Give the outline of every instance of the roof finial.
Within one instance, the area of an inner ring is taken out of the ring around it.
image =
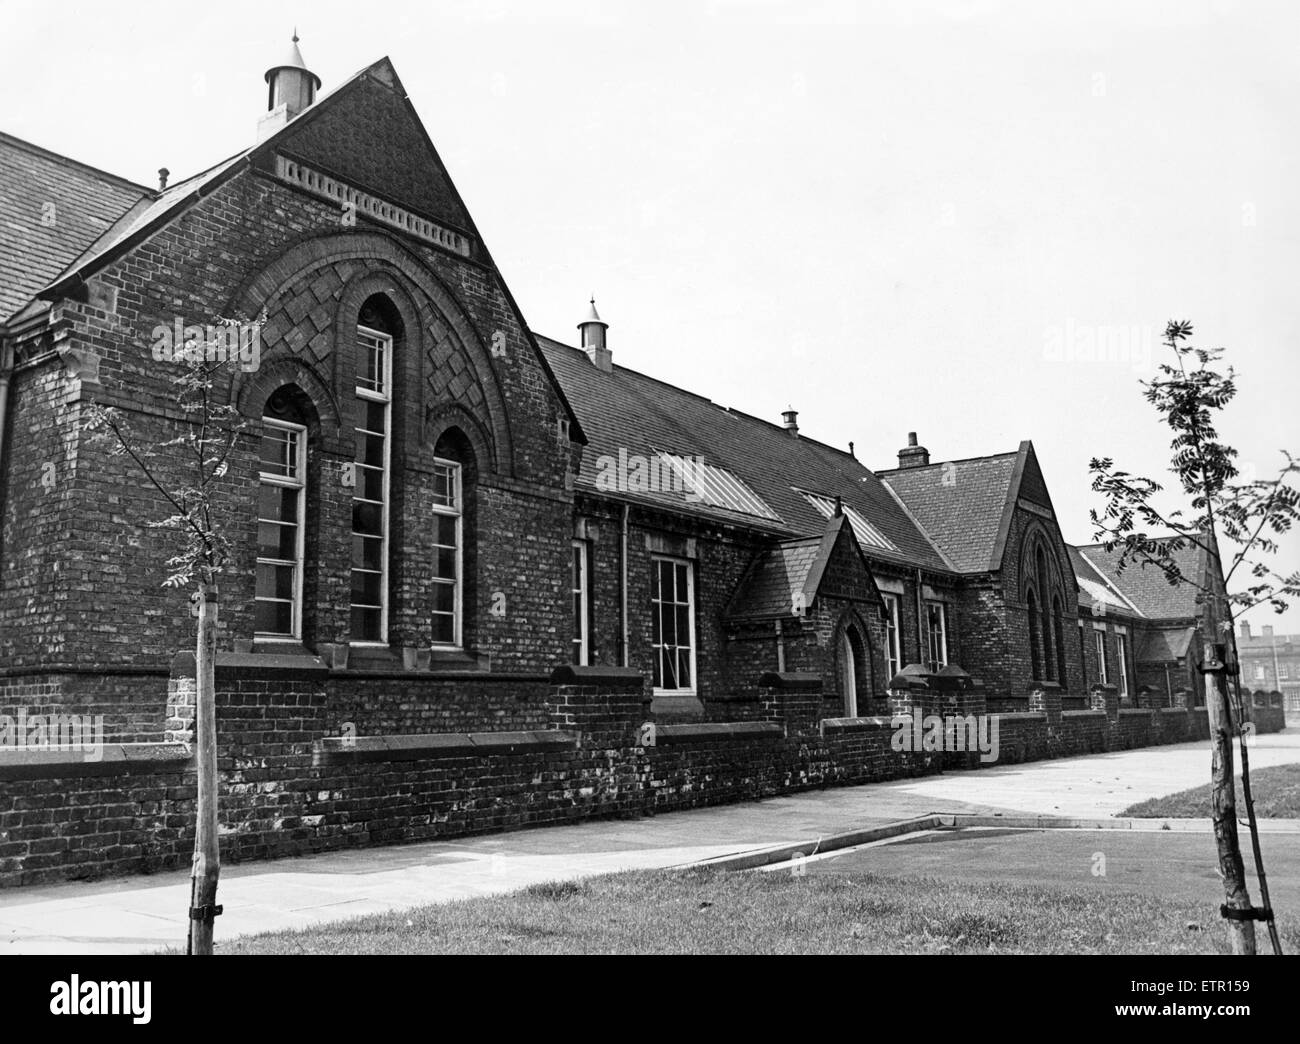
[[[297,31],[296,24],[293,31],[292,42],[297,44],[299,41],[299,37]]]

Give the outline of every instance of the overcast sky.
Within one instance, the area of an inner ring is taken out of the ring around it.
[[[1137,386],[1163,356],[1159,334],[1170,317],[1194,321],[1200,343],[1225,346],[1242,379],[1223,433],[1261,477],[1276,467],[1283,446],[1300,451],[1300,314],[1298,310],[1300,5],[1282,2],[958,3],[674,2],[203,3],[0,2],[0,129],[148,185],[166,165],[176,181],[250,145],[267,96],[263,75],[298,26],[304,57],[328,89],[379,57],[389,55],[532,328],[571,343],[587,297],[595,293],[617,362],[774,421],[793,405],[803,432],[886,469],[913,429],[938,461],[1006,451],[1033,439],[1067,540],[1091,541],[1088,459],[1107,455],[1134,472],[1163,477],[1168,439]],[[1300,633],[1300,612],[1249,618]],[[1283,564],[1300,569],[1295,538]],[[1099,341],[1109,359],[1088,356]]]

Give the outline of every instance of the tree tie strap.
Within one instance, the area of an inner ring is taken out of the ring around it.
[[[1257,920],[1271,922],[1275,919],[1271,908],[1252,907],[1241,909],[1230,907],[1225,904],[1220,907],[1221,916],[1226,919],[1240,922]]]

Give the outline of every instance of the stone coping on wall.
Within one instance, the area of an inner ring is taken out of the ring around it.
[[[655,746],[733,739],[756,740],[784,737],[784,731],[780,725],[772,722],[731,722],[727,723],[687,723],[657,726],[655,730]]]
[[[787,691],[807,691],[820,690],[823,685],[821,675],[813,672],[767,672],[760,676],[759,685],[763,687]]]
[[[1103,710],[1095,709],[1079,709],[1075,710],[1062,711],[1062,717],[1078,718],[1087,717],[1096,717],[1105,718],[1107,713]]]
[[[57,749],[0,747],[0,780],[10,780],[77,777],[178,770],[188,767],[193,762],[193,748],[182,744],[155,742],[136,743],[104,743],[101,749]]]
[[[642,688],[644,684],[643,673],[631,668],[604,666],[561,665],[551,673],[549,680],[552,685],[603,689],[634,690]]]
[[[875,716],[873,717],[830,718],[821,720],[821,730],[823,735],[836,732],[863,731],[876,728],[891,729],[897,728],[891,717]]]
[[[313,764],[350,763],[376,761],[406,761],[507,754],[525,754],[559,750],[573,750],[579,746],[579,733],[563,730],[537,730],[533,731],[518,731],[327,737],[313,744]]]

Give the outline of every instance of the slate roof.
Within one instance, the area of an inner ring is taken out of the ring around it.
[[[1118,612],[1125,615],[1139,616],[1143,615],[1113,587],[1104,574],[1091,564],[1077,546],[1066,545],[1079,587],[1079,601],[1081,605],[1100,615],[1109,612]]]
[[[0,323],[18,313],[43,288],[98,239],[126,213],[154,196],[150,189],[64,157],[0,131]]]
[[[851,554],[860,555],[864,549],[857,540],[850,520],[842,515],[827,519],[822,537],[784,541],[756,555],[743,577],[730,603],[727,615],[731,620],[770,619],[790,616],[799,608],[811,607],[818,595],[840,539],[845,539]],[[873,588],[864,562],[863,580]],[[801,593],[804,597],[801,603],[796,599]]]
[[[1009,453],[879,472],[879,476],[898,497],[956,570],[965,573],[990,571],[1000,567],[998,539],[1014,479],[1019,451]]]
[[[765,519],[698,502],[690,503],[680,492],[620,492],[615,495],[746,527],[787,539],[822,535],[827,521],[795,487],[835,498],[856,509],[897,548],[861,547],[869,559],[919,566],[937,572],[949,572],[943,557],[871,470],[847,453],[808,438],[794,436],[784,428],[620,366],[607,373],[595,367],[584,351],[535,334],[543,353],[579,419],[588,441],[576,486],[581,490],[600,493],[597,481],[601,458],[617,460],[621,449],[630,457],[653,458],[659,451],[702,458],[706,464],[730,470],[763,499],[779,518]]]
[[[1154,629],[1143,633],[1136,654],[1138,660],[1143,663],[1182,662],[1187,653],[1190,643],[1197,632],[1195,627],[1189,626],[1175,629]]]
[[[765,619],[789,616],[793,613],[796,594],[804,590],[808,576],[819,554],[822,541],[818,538],[804,538],[780,543],[759,555],[740,584],[727,615],[732,619],[758,618]]]
[[[113,249],[133,236],[148,229],[184,201],[214,181],[251,152],[250,148],[196,175],[170,185],[166,190],[152,193],[125,213],[84,251],[70,261],[59,273],[61,279],[80,269],[92,266],[100,258],[111,253]]]
[[[1154,566],[1130,562],[1121,574],[1118,570],[1119,548],[1107,553],[1102,544],[1080,546],[1077,550],[1094,570],[1118,590],[1143,616],[1153,619],[1181,619],[1198,617],[1201,610],[1196,601],[1199,591],[1189,583],[1171,585],[1163,572]],[[1189,546],[1174,554],[1174,560],[1183,576],[1199,582],[1205,567],[1204,554],[1198,547]]]

